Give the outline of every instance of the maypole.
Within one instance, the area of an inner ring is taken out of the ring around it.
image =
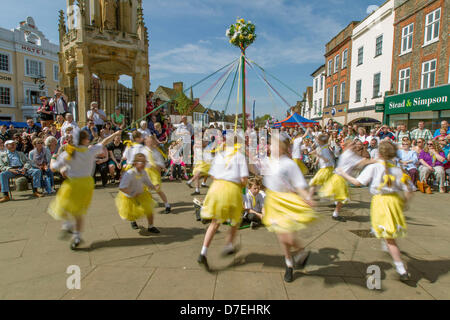
[[[245,53],[247,48],[254,42],[256,38],[255,29],[255,25],[249,21],[245,21],[245,19],[240,19],[238,18],[236,23],[230,26],[225,35],[230,39],[229,42],[235,46],[239,47],[241,51],[241,63],[240,61],[241,69],[241,76],[240,80],[242,84],[241,91],[242,89],[242,117],[243,129],[245,132],[247,123],[246,118],[246,58]]]

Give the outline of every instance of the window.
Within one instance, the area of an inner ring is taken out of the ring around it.
[[[53,65],[53,75],[54,81],[59,81],[59,66],[57,65]]]
[[[399,86],[398,93],[404,93],[409,91],[410,77],[410,68],[408,68],[400,70],[399,75]]]
[[[436,59],[429,61],[422,64],[422,83],[421,88],[423,89],[430,88],[435,86],[436,68]]]
[[[339,66],[340,57],[338,54],[335,58],[334,69],[334,73],[338,72]]]
[[[0,53],[0,71],[5,72],[10,72],[10,55],[8,54]]]
[[[373,98],[381,97],[380,96],[380,87],[381,73],[376,73],[378,74],[374,74],[373,83]]]
[[[342,57],[342,69],[346,68],[347,67],[348,55],[348,49],[347,49],[343,52]]]
[[[11,88],[8,87],[4,87],[0,86],[0,105],[11,105],[12,103],[12,101]]]
[[[324,77],[325,76],[321,75],[320,86],[320,90],[323,90],[323,87]]]
[[[440,16],[441,10],[440,8],[425,16],[426,17],[425,22],[425,28],[424,45],[425,45],[438,40],[439,38]]]
[[[33,89],[27,89],[25,93],[26,93],[25,98],[25,103],[28,105],[35,105],[40,104],[40,99],[38,99],[42,96],[46,96],[46,92]]]
[[[380,56],[378,55],[382,55],[383,36],[382,34],[381,36],[377,37],[376,40],[376,50],[375,57]]]
[[[328,75],[329,77],[332,73],[332,65],[333,61],[331,60],[329,61],[328,62]]]
[[[331,106],[331,88],[327,88],[327,106]]]
[[[338,102],[338,98],[337,100],[338,94],[338,87],[336,84],[333,88],[333,105],[336,105]]]
[[[358,50],[358,64],[356,65],[360,66],[359,65],[363,64],[363,52],[364,48],[362,47],[361,46]]]
[[[340,103],[343,103],[345,99],[345,92],[346,82],[342,82],[341,84],[340,99]]]
[[[317,101],[314,101],[314,114],[317,114]]]
[[[412,51],[413,35],[414,28],[414,24],[410,24],[402,29],[402,33],[401,50],[401,54],[407,53]]]
[[[322,98],[320,98],[319,101],[319,112],[322,112]]]
[[[360,102],[361,100],[361,94],[362,80],[358,80],[356,83],[356,98],[355,102]]]
[[[44,73],[43,66],[43,62],[37,60],[25,59],[26,63],[25,64],[26,68],[25,69],[25,76],[38,77],[42,76]]]

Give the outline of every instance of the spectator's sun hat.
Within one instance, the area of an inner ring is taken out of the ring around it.
[[[10,144],[12,144],[17,143],[13,140],[8,140],[3,144],[6,146]]]
[[[43,100],[48,100],[48,97],[44,96],[41,96],[40,98],[41,102]]]

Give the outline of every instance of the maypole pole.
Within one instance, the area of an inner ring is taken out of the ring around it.
[[[247,126],[246,113],[246,55],[245,57],[246,50],[256,39],[255,29],[255,25],[250,21],[246,21],[238,18],[235,24],[231,25],[227,31],[226,36],[230,39],[229,42],[235,46],[239,47],[241,51],[241,68],[240,72],[241,74],[240,81],[242,81],[242,118],[243,120],[242,125],[244,132]]]

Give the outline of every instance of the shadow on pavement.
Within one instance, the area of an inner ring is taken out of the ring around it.
[[[134,238],[114,239],[103,241],[95,241],[87,248],[78,248],[77,251],[82,251],[89,252],[103,248],[126,247],[140,246],[144,245],[167,244],[186,241],[192,239],[195,235],[204,234],[205,230],[198,228],[190,229],[157,227],[162,232],[159,234],[154,234],[150,233],[144,228],[140,228],[139,234],[147,238]],[[150,239],[149,236],[153,236]]]
[[[412,277],[411,281],[416,285],[421,279],[425,279],[432,283],[434,283],[438,280],[440,276],[447,274],[450,270],[450,259],[436,260],[432,260],[430,261],[418,259],[411,256],[408,253],[402,252],[403,255],[409,258],[407,265]]]

